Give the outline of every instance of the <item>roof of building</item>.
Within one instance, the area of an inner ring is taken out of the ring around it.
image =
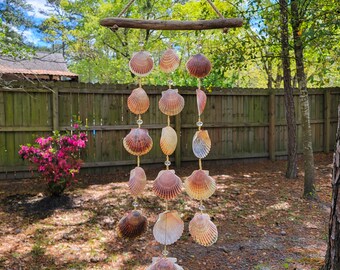
[[[15,59],[10,57],[4,56],[0,56],[0,73],[7,74],[23,74],[46,75],[51,75],[71,77],[78,77],[78,75],[69,71],[67,67],[65,59],[61,53],[49,53],[37,52],[33,58],[27,60]]]

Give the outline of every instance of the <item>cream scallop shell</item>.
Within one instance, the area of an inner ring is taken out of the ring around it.
[[[207,97],[204,91],[200,89],[198,89],[197,88],[196,93],[197,102],[198,112],[199,117],[203,112],[205,108],[206,105]]]
[[[117,232],[118,236],[126,238],[134,238],[139,236],[145,232],[147,228],[148,222],[145,216],[143,216],[141,212],[136,210],[134,210],[122,218],[119,222],[117,226]]]
[[[179,195],[182,191],[182,182],[180,178],[176,175],[174,170],[161,170],[158,175],[154,182],[153,186],[153,190],[156,195],[161,198],[166,200],[170,200],[173,199]]]
[[[184,107],[184,98],[179,94],[177,89],[169,89],[167,90],[162,92],[162,96],[160,100],[159,101],[159,108],[161,112],[169,116],[171,116],[176,115],[180,113]]]
[[[160,60],[159,66],[162,71],[166,73],[170,73],[176,70],[180,64],[180,59],[178,55],[176,54],[175,50],[171,49],[167,49],[163,54]]]
[[[123,143],[124,147],[130,154],[138,156],[144,155],[148,153],[151,149],[153,145],[153,143],[152,138],[148,135],[148,130],[139,128],[132,128],[131,130],[123,140]]]
[[[139,51],[141,52],[134,53],[132,57],[129,62],[129,67],[131,72],[136,75],[142,77],[146,76],[151,73],[152,69],[153,71],[154,63],[150,53],[146,51]]]
[[[175,130],[171,127],[169,126],[165,126],[167,127],[162,128],[162,131],[160,141],[160,145],[162,152],[166,155],[172,155],[175,150],[176,150],[177,142],[177,134]]]
[[[167,211],[160,214],[157,221],[154,226],[153,230],[153,234],[157,242],[158,242],[163,245],[170,245],[174,243],[180,238],[183,233],[184,227],[184,223],[181,219],[177,211],[173,210],[174,211]]]
[[[216,242],[218,238],[218,233],[216,225],[211,221],[209,216],[208,214],[196,213],[193,219],[190,221],[189,226],[189,231],[195,242],[196,242],[201,245],[206,246],[210,246]]]
[[[135,88],[137,89],[134,89],[128,98],[127,102],[129,110],[133,113],[138,115],[141,114],[145,113],[148,110],[150,102],[149,103],[149,98],[147,94],[144,89],[140,88]]]
[[[212,67],[210,62],[209,59],[202,54],[197,54],[195,55],[190,57],[186,64],[186,68],[190,75],[195,77],[198,78],[202,78],[206,76],[210,73]]]
[[[191,198],[199,200],[203,200],[209,198],[215,191],[216,187],[216,183],[214,179],[210,176],[209,175],[209,171],[205,170],[196,170],[188,177],[187,177],[184,183],[184,186],[187,193]]]
[[[199,130],[198,132],[197,130],[193,138],[192,145],[193,152],[196,157],[201,159],[206,157],[209,153],[211,148],[211,142],[208,131],[206,130]]]
[[[130,191],[132,195],[136,196],[140,195],[143,191],[146,185],[146,180],[147,180],[145,172],[142,167],[137,167],[130,171],[130,176],[128,184]]]
[[[161,257],[163,258],[159,258],[149,266],[146,270],[182,270],[184,269],[174,262],[174,258]]]

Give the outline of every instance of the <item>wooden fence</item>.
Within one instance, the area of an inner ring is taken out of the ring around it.
[[[9,173],[27,171],[27,164],[18,157],[19,145],[33,142],[37,136],[49,134],[54,130],[63,130],[70,129],[71,120],[74,116],[85,123],[87,118],[89,142],[84,155],[85,167],[106,167],[131,164],[135,162],[133,156],[126,152],[122,145],[122,140],[132,127],[136,127],[136,116],[129,112],[126,101],[134,85],[106,85],[59,82],[34,87],[28,85],[17,88],[0,88],[0,178]],[[283,90],[253,89],[215,89],[208,96],[207,106],[202,117],[204,128],[208,130],[212,141],[212,149],[206,160],[267,157],[272,159],[286,154],[287,136]],[[309,94],[314,151],[328,151],[333,148],[337,122],[337,107],[340,96],[340,88],[329,88],[325,89],[310,89]],[[180,93],[185,97],[185,107],[180,115],[172,118],[172,124],[180,134],[178,149],[171,160],[179,166],[182,161],[195,160],[191,147],[192,138],[196,129],[197,111],[194,88],[179,88]],[[144,86],[150,97],[150,109],[143,117],[143,127],[148,128],[154,142],[153,150],[141,159],[142,163],[156,163],[165,161],[159,146],[161,128],[166,125],[166,117],[158,110],[158,103],[161,93],[166,87]],[[298,104],[298,91],[295,96],[298,130],[298,147],[301,152],[302,145],[301,140],[303,130],[300,124],[300,112]]]

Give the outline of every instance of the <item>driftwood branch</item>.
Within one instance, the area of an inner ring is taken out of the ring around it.
[[[240,18],[236,18],[207,20],[187,21],[165,20],[146,20],[125,18],[112,17],[100,20],[100,25],[110,28],[114,28],[115,29],[120,27],[123,28],[149,29],[152,30],[205,30],[209,29],[232,28],[241,27],[244,21]]]

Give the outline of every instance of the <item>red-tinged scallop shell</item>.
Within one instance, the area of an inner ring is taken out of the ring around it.
[[[197,103],[198,111],[198,115],[201,115],[202,114],[204,110],[206,105],[207,97],[204,91],[200,89],[197,89],[196,92]]]
[[[146,185],[146,180],[147,180],[145,172],[141,167],[137,167],[130,171],[130,176],[128,184],[130,191],[132,195],[136,196],[140,195],[143,191]]]
[[[209,153],[211,148],[211,141],[207,130],[199,130],[198,132],[197,130],[193,138],[192,145],[193,152],[196,157],[201,159],[206,157]]]
[[[196,213],[194,217],[189,223],[189,231],[195,242],[196,242],[201,245],[206,246],[210,246],[216,242],[218,238],[218,231],[216,225],[211,221],[209,216],[208,214]]]
[[[123,139],[123,143],[124,147],[129,153],[133,155],[140,156],[147,154],[151,149],[153,145],[153,143],[152,138],[148,135],[148,130],[139,128],[132,128],[128,135]]]
[[[154,192],[157,196],[166,200],[170,200],[178,196],[182,191],[182,182],[180,178],[176,175],[174,170],[161,170],[158,175],[154,182],[153,187]]]
[[[159,66],[162,71],[166,73],[170,73],[176,70],[180,64],[180,59],[178,55],[176,54],[175,50],[171,49],[167,49],[163,54],[160,60]]]
[[[211,63],[207,57],[206,57],[202,54],[197,54],[195,55],[190,57],[186,64],[186,68],[190,75],[195,77],[198,78],[202,78],[206,76],[210,73],[212,67]]]
[[[169,89],[167,90],[162,92],[162,96],[160,100],[159,101],[159,108],[161,112],[169,116],[171,116],[176,115],[180,113],[184,107],[184,98],[179,94],[177,89]]]
[[[148,222],[145,216],[143,216],[141,212],[136,210],[134,210],[120,220],[117,226],[117,233],[119,237],[130,238],[134,238],[139,236],[143,234],[147,229]]]
[[[183,270],[183,268],[176,264],[171,258],[163,257],[162,258],[158,258],[154,263],[145,270]]]
[[[181,219],[177,211],[173,210],[174,211],[167,211],[160,214],[157,221],[154,226],[153,230],[153,234],[157,242],[158,242],[163,245],[170,245],[174,243],[182,236],[184,229],[184,223]]]
[[[148,95],[147,94],[144,89],[140,88],[135,88],[137,89],[134,89],[128,98],[127,102],[129,110],[133,113],[138,115],[141,114],[145,113],[148,109],[150,104]]]
[[[162,131],[160,141],[160,145],[162,152],[166,155],[172,155],[175,150],[176,150],[177,142],[177,134],[175,130],[172,127],[168,126],[163,128],[162,127]]]
[[[216,183],[214,179],[210,176],[209,175],[209,171],[205,170],[195,170],[190,176],[185,179],[184,186],[186,191],[189,196],[194,199],[201,200],[208,199],[215,191],[216,187]]]
[[[139,51],[141,52],[134,53],[133,57],[130,59],[129,64],[130,71],[134,74],[141,77],[148,76],[146,75],[150,74],[153,69],[154,65],[154,61],[153,60],[150,53],[146,51]]]

